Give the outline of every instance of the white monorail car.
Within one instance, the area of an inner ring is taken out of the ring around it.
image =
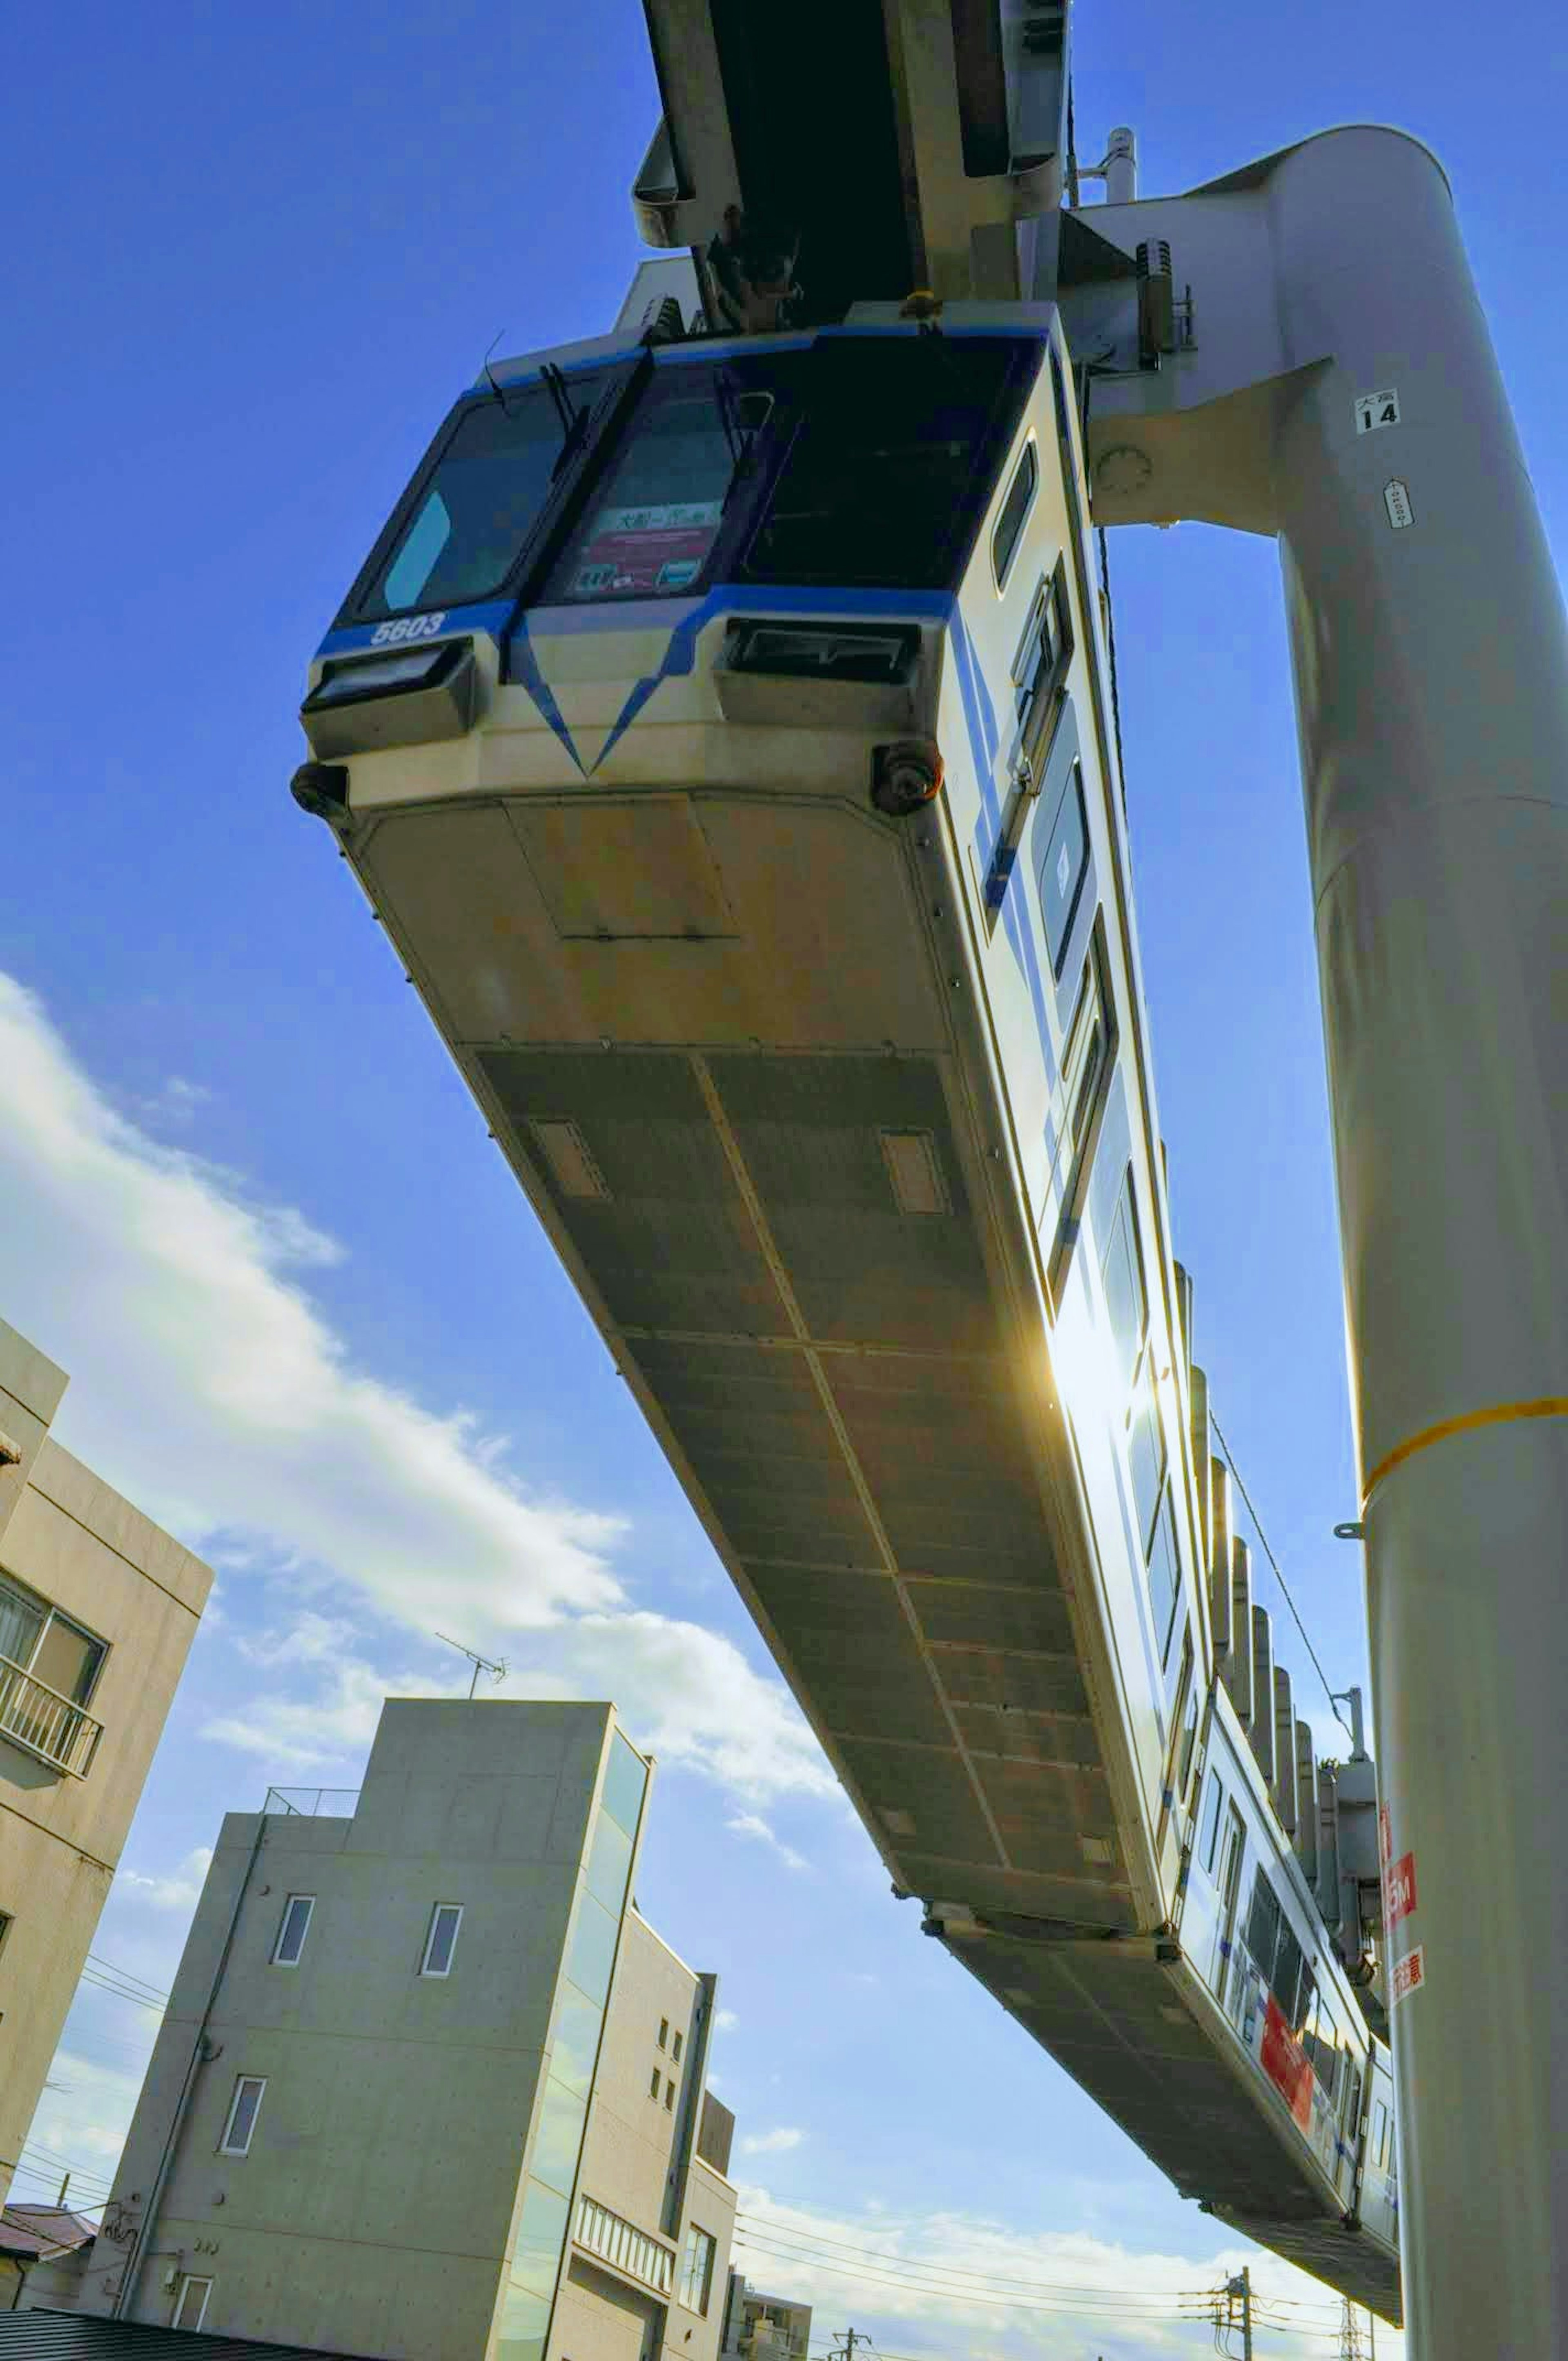
[[[1052,307],[951,303],[935,329],[865,306],[838,328],[646,348],[611,338],[503,367],[458,403],[364,566],[312,670],[299,799],[329,821],[902,1893],[925,1897],[927,1924],[1187,2191],[1390,2318],[1398,2313],[1390,2184],[1375,2158],[1388,2080],[1289,1839],[1299,1731],[1266,1657],[1239,1716],[1223,1679],[1253,1672],[1254,1611],[1221,1514],[1167,1211],[1070,372]]]

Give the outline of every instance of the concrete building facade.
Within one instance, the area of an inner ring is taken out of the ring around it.
[[[356,1808],[335,1817],[274,1809],[226,1816],[89,2268],[82,2310],[399,2361],[717,2361],[736,2203],[727,2175],[729,2117],[704,2091],[715,1982],[688,1969],[637,1914],[632,1883],[652,1767],[622,1734],[609,1705],[392,1700],[384,1708]]]
[[[5,2197],[212,1581],[209,1569],[63,1450],[49,1433],[67,1384],[65,1373],[0,1322],[0,2201]]]

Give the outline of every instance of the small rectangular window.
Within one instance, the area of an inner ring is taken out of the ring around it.
[[[1281,1924],[1281,1915],[1278,1901],[1266,1870],[1260,1865],[1256,1872],[1253,1898],[1246,1928],[1246,1945],[1254,1964],[1266,1982],[1271,1982]]]
[[[667,2078],[665,2082],[664,2105],[666,2111],[673,2111],[673,2106],[676,2085],[674,2078]]]
[[[313,1907],[313,1895],[290,1894],[287,1899],[272,1955],[272,1963],[287,1966],[299,1964]]]
[[[1003,504],[992,536],[992,552],[994,579],[999,591],[1004,585],[1037,484],[1038,466],[1035,446],[1032,442],[1025,446]]]
[[[1181,1682],[1179,1693],[1178,1715],[1181,1724],[1181,1734],[1178,1755],[1174,1791],[1178,1800],[1186,1797],[1196,1743],[1199,1710],[1199,1689],[1192,1678],[1194,1653],[1190,1631],[1184,1640]]]
[[[664,2049],[667,2046],[670,2027],[668,2018],[661,2018],[657,2039],[658,2045],[661,2049]]]
[[[1010,881],[1036,800],[1046,788],[1060,717],[1068,707],[1067,680],[1073,647],[1062,564],[1058,562],[1054,577],[1040,583],[1011,672],[1017,734],[1009,754],[1011,785],[983,893],[987,929],[993,932],[1007,895]]]
[[[1074,762],[1064,794],[1053,819],[1048,843],[1036,875],[1047,950],[1054,978],[1058,983],[1064,972],[1089,864],[1090,848],[1086,800],[1080,763]]]
[[[1213,1874],[1218,1842],[1223,1790],[1219,1777],[1216,1772],[1211,1774],[1206,1795],[1199,1847],[1200,1859],[1205,1871]]]
[[[445,1977],[450,1971],[462,1915],[462,1905],[438,1902],[433,1907],[420,1971],[422,1976]]]
[[[682,2257],[679,2301],[686,2308],[705,2316],[708,2309],[715,2257],[715,2239],[694,2224],[688,2226]]]
[[[1123,1383],[1130,1384],[1143,1342],[1147,1312],[1132,1166],[1127,1166],[1103,1252],[1102,1269],[1106,1305]]]
[[[661,2077],[660,2070],[655,2066],[652,2072],[650,2089],[650,2095],[655,2102],[660,2095]]]
[[[1305,1973],[1307,1995],[1310,2003],[1311,1989],[1310,1972],[1306,1969],[1299,1943],[1292,1927],[1282,1917],[1270,1987],[1281,2012],[1293,2032],[1299,2031],[1302,2022],[1301,2002],[1302,1978]]]
[[[1150,1562],[1161,1547],[1155,1521],[1161,1510],[1167,1462],[1164,1431],[1159,1411],[1151,1356],[1146,1356],[1126,1420],[1129,1466],[1140,1543]],[[1162,1629],[1162,1662],[1166,1633]],[[1174,1533],[1170,1556],[1174,1562]]]
[[[1180,1576],[1170,1491],[1168,1486],[1159,1503],[1147,1564],[1147,1576],[1156,1642],[1162,1669],[1168,1665],[1180,1594]]]
[[[211,2278],[181,2274],[170,2324],[173,2328],[198,2331],[203,2328],[206,2311],[214,2282]]]
[[[247,2154],[266,2085],[266,2078],[241,2075],[236,2080],[218,2153],[243,2158]]]
[[[14,1921],[13,1916],[9,1914],[0,1911],[0,1952],[3,1952],[7,1937]]]
[[[678,2063],[681,2058],[684,2039],[683,2034],[677,2029],[673,2036],[671,2054],[674,2061]]]

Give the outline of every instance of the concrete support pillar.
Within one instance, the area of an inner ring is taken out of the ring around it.
[[[1568,1956],[1568,656],[1559,590],[1442,171],[1423,148],[1396,133],[1354,129],[1306,143],[1274,166],[1267,198],[1289,367],[1320,360],[1282,410],[1274,460],[1302,753],[1361,1461],[1398,2112],[1405,2314],[1418,2361],[1568,2352],[1568,2045],[1556,2023],[1553,1983]]]

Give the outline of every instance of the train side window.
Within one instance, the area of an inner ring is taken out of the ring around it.
[[[1271,1989],[1281,2012],[1293,2032],[1299,2032],[1303,2020],[1301,2004],[1304,1974],[1306,1978],[1305,1989],[1309,2005],[1311,1993],[1310,1973],[1306,1969],[1300,1945],[1292,1927],[1282,1916],[1273,1972],[1270,1982]]]
[[[1106,984],[1100,928],[1098,922],[1085,959],[1080,989],[1064,1042],[1062,1070],[1071,1147],[1076,1156],[1084,1148],[1107,1063],[1113,1037],[1110,1004]]]
[[[1074,647],[1064,559],[1058,558],[1052,574],[1039,585],[1012,668],[1015,719],[1019,730],[1018,768],[1036,780],[1041,775],[1048,752],[1055,713],[1060,705]]]
[[[1325,2099],[1332,2104],[1339,2087],[1340,2053],[1337,2024],[1326,1996],[1320,1991],[1315,2026],[1307,2037],[1305,2045]]]
[[[1380,2100],[1374,2103],[1367,2151],[1370,2162],[1374,2169],[1380,2170],[1386,2169],[1388,2123],[1388,2114],[1386,2104]]]
[[[1205,1799],[1199,1845],[1199,1857],[1205,1871],[1212,1875],[1214,1870],[1219,1834],[1221,1808],[1223,1791],[1217,1773],[1211,1773]]]
[[[1037,882],[1047,949],[1054,978],[1059,983],[1065,965],[1089,864],[1090,844],[1086,802],[1081,764],[1075,762],[1052,824],[1048,844],[1038,869]]]
[[[1146,1355],[1127,1421],[1129,1462],[1140,1544],[1151,1564],[1157,1545],[1156,1523],[1164,1493],[1167,1459],[1163,1424],[1159,1411],[1152,1365],[1152,1355]]]
[[[1255,1965],[1266,1982],[1271,1976],[1281,1919],[1279,1905],[1266,1868],[1260,1864],[1255,1872],[1253,1898],[1248,1916],[1245,1936],[1246,1946]]]
[[[1134,1197],[1133,1168],[1127,1164],[1102,1256],[1102,1275],[1112,1335],[1115,1344],[1122,1383],[1130,1382],[1143,1342],[1148,1314],[1137,1217]]]
[[[1155,1624],[1156,1640],[1162,1669],[1168,1665],[1180,1588],[1179,1563],[1168,1487],[1162,1497],[1151,1543],[1147,1563],[1148,1587]]]
[[[1003,588],[1038,483],[1038,460],[1032,440],[1024,449],[1003,502],[992,539],[992,558],[994,581],[999,591]]]
[[[1017,734],[1009,755],[1011,785],[984,895],[988,929],[994,930],[1029,818],[1047,781],[1059,719],[1068,706],[1066,685],[1072,647],[1063,562],[1059,558],[1053,575],[1040,581],[1011,671]],[[1060,967],[1054,942],[1050,947],[1055,979],[1059,982]]]
[[[1104,914],[1096,914],[1077,997],[1063,1045],[1060,1087],[1067,1110],[1067,1127],[1061,1148],[1065,1175],[1057,1237],[1052,1253],[1049,1281],[1053,1302],[1060,1303],[1064,1279],[1086,1200],[1103,1112],[1109,1101],[1117,1044],[1114,1005],[1109,986],[1104,950]]]
[[[1360,2067],[1347,2058],[1347,2092],[1343,2118],[1344,2129],[1354,2137],[1359,2120],[1363,2083]]]

